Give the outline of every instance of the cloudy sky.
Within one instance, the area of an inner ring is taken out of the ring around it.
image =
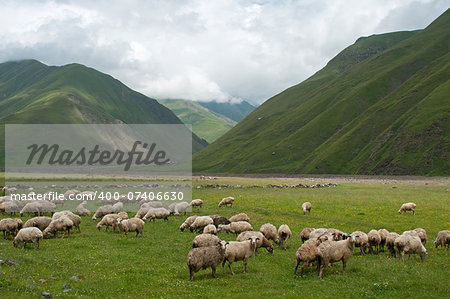
[[[221,101],[245,99],[253,103],[260,103],[290,86],[302,81],[324,66],[332,57],[359,37],[377,33],[424,28],[448,8],[448,0],[351,0],[247,1],[205,0],[201,1],[139,0],[116,1],[112,0],[42,1],[31,0],[11,1],[0,0],[0,62],[33,58],[50,65],[62,65],[75,62],[81,63],[112,75],[130,87],[154,98],[178,98]]]

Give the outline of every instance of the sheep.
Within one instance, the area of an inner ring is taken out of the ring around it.
[[[76,195],[81,193],[80,191],[73,189],[74,190],[69,190],[64,193],[64,196],[66,200],[71,200],[75,199],[75,197]]]
[[[248,259],[254,255],[259,238],[255,236],[251,236],[248,240],[239,242],[237,241],[233,241],[229,242],[228,246],[226,246],[225,254],[225,258],[224,258],[222,263],[223,273],[225,273],[225,263],[228,261],[229,268],[232,275],[235,275],[232,268],[232,263],[236,261],[241,261],[242,259],[244,265],[243,269],[243,273],[247,273],[247,263]]]
[[[25,205],[21,210],[20,212],[20,216],[23,216],[24,213],[34,213],[36,217],[37,216],[40,216],[40,207],[41,203],[36,201],[34,202],[30,202]]]
[[[380,236],[380,250],[383,251],[384,251],[384,247],[386,243],[386,239],[388,234],[389,234],[389,230],[388,232],[387,230],[383,228],[383,229],[378,230],[378,232]]]
[[[424,244],[422,245],[426,245],[427,240],[427,236],[426,231],[422,228],[417,228],[413,230],[417,232],[419,238],[420,238],[422,243]]]
[[[48,201],[41,201],[40,212],[42,214],[47,212],[52,214],[53,215],[56,209],[56,204],[52,202]]]
[[[313,230],[314,232],[314,228],[310,228],[308,227],[303,229],[300,235],[302,242],[303,243],[307,240],[311,239],[310,238],[310,235]]]
[[[239,234],[236,240],[241,242],[247,240],[251,237],[254,236],[258,238],[257,244],[256,246],[255,255],[257,255],[258,249],[262,247],[266,249],[270,254],[272,254],[274,248],[272,244],[261,232],[251,231],[246,231]]]
[[[174,208],[174,215],[178,216],[180,213],[184,213],[184,216],[191,208],[191,204],[186,202],[179,202],[181,203],[177,203]]]
[[[183,232],[186,228],[190,228],[190,227],[194,221],[195,221],[198,216],[191,216],[187,218],[180,226],[180,231]]]
[[[23,242],[23,246],[24,250],[27,242],[31,242],[35,245],[35,249],[39,249],[39,243],[42,238],[43,240],[43,235],[42,231],[38,228],[34,227],[28,227],[26,228],[22,228],[17,234],[13,240],[13,246],[17,248],[19,244],[19,243]]]
[[[221,241],[216,235],[208,234],[199,234],[201,235],[197,235],[194,239],[192,245],[193,248],[202,247],[214,246],[215,245],[219,242]]]
[[[278,236],[281,242],[280,241],[280,246],[283,246],[284,244],[284,250],[286,250],[287,246],[287,242],[289,238],[290,238],[292,234],[290,229],[288,225],[284,224],[280,226],[278,230]]]
[[[135,218],[139,218],[140,219],[144,217],[147,213],[150,208],[152,208],[147,204],[149,203],[145,203],[141,205],[135,216]]]
[[[437,247],[440,246],[444,247],[448,250],[450,243],[450,230],[442,230],[444,231],[439,231],[436,239],[434,242],[435,248],[439,248]]]
[[[150,208],[146,214],[142,219],[143,221],[147,221],[145,220],[150,219],[150,221],[154,221],[156,219],[164,219],[164,221],[168,221],[168,217],[170,216],[170,213],[167,209],[163,208]]]
[[[379,247],[381,242],[381,238],[379,233],[375,230],[371,230],[368,234],[369,248],[369,253],[374,253],[372,246],[375,246],[376,252],[378,255],[379,251]]]
[[[23,222],[18,218],[13,219],[11,218],[6,218],[1,220],[0,221],[0,231],[3,231],[4,239],[6,240],[9,234],[10,235],[15,236],[19,230],[23,227]]]
[[[228,220],[231,222],[245,221],[248,222],[250,221],[250,219],[245,213],[241,213],[230,217]]]
[[[394,240],[394,248],[397,254],[398,257],[399,255],[403,259],[405,253],[412,254],[419,254],[422,261],[424,261],[425,257],[427,253],[426,249],[423,245],[419,237],[418,236],[414,236],[410,234],[403,234]]]
[[[232,197],[228,197],[224,198],[219,202],[218,207],[221,207],[223,205],[230,205],[230,207],[232,207],[234,200],[234,198]]]
[[[141,208],[144,204],[150,208],[162,208],[163,206],[161,202],[157,201],[150,200],[148,201],[144,199],[140,203]]]
[[[213,219],[213,221],[216,219],[221,218],[221,216],[215,214],[213,215],[208,215],[212,218],[210,219]]]
[[[103,205],[98,208],[92,218],[93,222],[94,221],[98,218],[100,218],[108,214],[110,214],[114,213],[114,209],[112,205]]]
[[[48,239],[53,232],[55,239],[57,236],[58,231],[63,231],[63,235],[62,237],[63,239],[67,231],[70,236],[70,230],[73,226],[74,225],[71,219],[66,216],[62,216],[60,217],[52,220],[47,228],[43,231],[43,236]]]
[[[85,209],[85,204],[88,202],[84,201],[78,205],[76,209],[77,214],[81,216],[88,216],[92,213],[86,208]]]
[[[140,234],[142,238],[143,234],[143,231],[145,222],[141,219],[138,218],[122,219],[119,217],[117,221],[118,226],[121,231],[124,231],[126,237],[128,237],[128,232],[136,232],[136,238]]]
[[[304,216],[306,213],[306,211],[308,211],[309,215],[312,207],[312,206],[310,202],[306,202],[302,204],[302,209]]]
[[[319,229],[314,229],[310,232],[309,237],[309,239],[316,239],[320,236],[326,233],[327,231],[327,229],[325,228],[317,228]]]
[[[116,203],[112,206],[113,208],[113,213],[117,213],[123,211],[123,204],[122,202],[118,202]]]
[[[3,205],[2,211],[13,214],[20,211],[21,209],[18,203],[14,201],[10,200],[10,201],[5,200],[1,205]]]
[[[213,221],[211,217],[207,216],[198,216],[190,226],[189,228],[191,232],[197,231],[199,232],[203,230],[204,228],[205,227],[210,224],[213,224]]]
[[[300,272],[300,276],[303,277],[303,272],[305,267],[310,264],[318,258],[318,256],[317,247],[323,242],[329,239],[328,238],[327,236],[322,236],[317,239],[313,239],[307,240],[298,249],[296,253],[296,265],[294,271],[294,276],[301,261],[303,264]],[[319,268],[319,264],[318,262],[318,266]]]
[[[117,215],[121,218],[124,219],[129,219],[128,214],[128,213],[123,211],[121,213],[120,211]]]
[[[74,214],[70,211],[69,210],[66,210],[55,213],[54,216],[53,214],[52,220],[55,220],[63,216],[65,216],[69,218],[73,223],[73,225],[81,234],[80,225],[82,220],[80,216]]]
[[[220,217],[215,217],[213,218],[213,222],[216,228],[217,228],[222,224],[226,225],[231,223],[226,217],[222,217],[218,216]],[[210,217],[212,218],[211,215]]]
[[[192,200],[190,204],[191,204],[192,207],[199,207],[201,208],[203,204],[203,200],[199,199],[196,199]]]
[[[394,244],[396,237],[397,239],[400,235],[394,232],[389,232],[386,238],[386,246],[390,253],[390,256],[394,256],[396,255],[395,250]]]
[[[32,218],[27,221],[26,222],[23,227],[25,228],[32,227],[36,227],[43,231],[47,228],[52,220],[52,218],[44,216],[39,216],[41,217],[36,217]]]
[[[210,224],[206,226],[203,230],[203,234],[212,234],[216,235],[217,234],[217,230],[215,226],[213,225],[215,224]]]
[[[400,214],[403,212],[412,211],[414,216],[415,214],[415,210],[416,204],[411,202],[410,203],[406,203],[402,204],[401,208],[398,211],[399,215]]]
[[[365,233],[361,231],[355,231],[349,236],[354,237],[355,241],[354,247],[359,247],[360,249],[361,254],[364,255],[366,254],[366,250],[369,246],[369,242],[368,235]]]
[[[230,232],[236,235],[245,231],[251,231],[254,229],[253,228],[250,223],[249,223],[245,221],[239,221],[237,222],[231,222],[230,224],[226,225],[219,225],[218,230],[218,231],[223,230]]]
[[[108,231],[110,226],[113,228],[113,232],[117,231],[116,230],[117,223],[117,219],[122,218],[117,214],[108,214],[103,217],[99,223],[98,221],[96,228],[100,231],[101,231],[102,226],[106,225],[106,231]]]
[[[342,261],[343,265],[343,272],[345,272],[346,264],[349,258],[353,255],[354,245],[356,241],[356,236],[351,236],[347,239],[334,242],[324,242],[320,244],[317,248],[318,257],[319,263],[319,278],[322,279],[323,271],[324,267],[329,265],[331,263]]]
[[[211,267],[212,271],[212,277],[215,278],[216,276],[216,267],[224,260],[227,246],[229,242],[223,241],[218,241],[215,246],[212,246],[196,248],[191,249],[187,257],[187,265],[189,270],[190,276],[190,280],[193,281],[194,273],[198,272],[201,268],[205,269]]]
[[[261,226],[259,231],[269,240],[273,240],[276,244],[279,244],[280,243],[280,239],[279,239],[277,230],[275,226],[273,224],[269,223],[266,223]]]

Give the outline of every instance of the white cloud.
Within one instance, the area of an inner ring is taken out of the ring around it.
[[[332,57],[359,37],[384,32],[423,28],[448,8],[448,1],[438,0],[361,1],[357,0],[287,1],[231,1],[225,0],[203,1],[118,1],[29,1],[1,1],[0,20],[0,61],[34,58],[51,65],[59,65],[78,62],[110,74],[135,89],[153,97],[187,98],[197,100],[214,100],[223,101],[242,98],[258,104],[288,87],[305,79],[325,65]]]

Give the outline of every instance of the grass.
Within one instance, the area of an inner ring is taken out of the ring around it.
[[[261,249],[259,255],[248,261],[248,274],[242,274],[242,262],[234,263],[235,276],[219,271],[216,279],[212,279],[210,269],[202,270],[194,275],[194,282],[189,281],[186,259],[194,235],[188,232],[182,233],[177,229],[186,217],[170,217],[168,222],[145,223],[144,238],[126,237],[120,234],[98,232],[91,219],[83,217],[81,234],[74,234],[67,238],[42,240],[40,250],[12,248],[11,241],[0,240],[0,258],[11,258],[19,261],[20,265],[16,267],[2,265],[0,269],[0,293],[2,298],[19,298],[38,297],[42,291],[48,291],[55,297],[77,297],[82,296],[98,298],[118,297],[122,298],[153,297],[206,297],[219,296],[224,298],[249,297],[314,297],[331,298],[350,297],[387,298],[391,297],[440,298],[448,296],[450,271],[448,261],[450,251],[433,248],[432,243],[438,231],[449,228],[448,186],[432,185],[400,185],[395,189],[390,185],[356,183],[340,184],[336,187],[317,189],[274,189],[249,187],[254,184],[281,183],[297,184],[299,180],[226,178],[216,181],[194,181],[195,186],[211,183],[241,185],[243,188],[193,188],[193,196],[204,200],[204,207],[193,213],[201,215],[219,214],[227,217],[240,212],[245,212],[250,216],[252,225],[257,230],[263,223],[270,222],[278,226],[286,222],[293,232],[287,251],[275,248],[273,256]],[[317,278],[315,269],[308,267],[303,278],[293,275],[296,250],[301,243],[299,235],[303,227],[319,227],[324,226],[337,228],[347,232],[358,230],[367,231],[384,227],[390,231],[400,232],[418,227],[426,228],[429,239],[427,245],[428,255],[424,263],[414,256],[404,261],[388,257],[386,252],[376,255],[359,256],[358,249],[348,263],[347,273],[342,273],[341,263],[325,270],[323,281]],[[401,202],[414,201],[418,206],[416,216],[396,214]],[[231,195],[237,199],[233,208],[218,208],[217,203],[221,198]],[[301,215],[301,202],[311,201],[313,206],[311,215]],[[64,293],[62,288],[65,283],[70,284],[71,291]],[[221,233],[220,238],[232,240],[234,236]],[[73,275],[79,275],[83,278],[79,281],[69,280]],[[47,280],[41,284],[40,279]]]

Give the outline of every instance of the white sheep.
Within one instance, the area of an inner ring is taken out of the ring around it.
[[[378,255],[379,251],[379,247],[381,242],[381,238],[379,233],[375,230],[371,230],[367,235],[368,236],[369,248],[369,253],[374,253],[374,251],[372,247],[374,246]]]
[[[302,242],[303,243],[311,238],[310,237],[311,232],[315,230],[314,228],[307,227],[303,229],[300,235]]]
[[[195,199],[191,201],[191,206],[194,207],[202,207],[203,204],[203,200],[199,199]]]
[[[33,227],[28,227],[26,228],[22,228],[17,234],[13,240],[13,246],[17,248],[19,244],[23,242],[23,248],[25,248],[26,244],[26,243],[31,242],[35,245],[35,249],[39,249],[39,243],[42,238],[43,238],[43,234],[41,230],[39,228]]]
[[[291,236],[292,234],[292,233],[288,225],[284,224],[280,226],[278,230],[278,236],[280,240],[280,246],[284,247],[284,250],[286,250],[287,246],[287,242]]]
[[[425,230],[426,229],[421,228],[417,228],[413,230],[416,232],[417,232],[418,236],[421,240],[421,242],[425,245],[427,241],[427,234]]]
[[[187,218],[180,226],[180,230],[182,233],[185,229],[190,228],[190,227],[195,220],[198,216],[191,216]]]
[[[180,213],[184,213],[184,215],[191,210],[191,204],[186,202],[179,202],[181,203],[177,203],[174,208],[174,215],[178,216]]]
[[[15,236],[19,230],[23,227],[23,222],[18,218],[13,219],[11,218],[7,218],[0,220],[0,231],[3,231],[4,239],[7,239],[9,234],[10,235]]]
[[[112,205],[103,205],[98,208],[92,218],[94,221],[98,218],[100,218],[108,214],[110,214],[114,213],[114,209]]]
[[[442,230],[444,231],[439,231],[436,239],[434,242],[435,248],[438,248],[438,246],[441,246],[446,248],[447,249],[449,248],[450,242],[450,230]]]
[[[20,216],[23,216],[24,213],[34,213],[36,217],[37,216],[40,216],[40,207],[41,203],[37,201],[33,201],[35,202],[30,202],[25,205],[21,210],[20,212]]]
[[[269,223],[266,223],[261,226],[259,231],[269,240],[273,240],[276,244],[279,244],[280,242],[278,235],[277,229],[273,224]]]
[[[236,240],[241,242],[247,240],[252,237],[256,237],[258,239],[257,242],[256,246],[255,255],[257,255],[258,249],[262,247],[266,249],[270,254],[272,254],[274,248],[272,244],[261,232],[251,231],[246,231],[241,233],[237,236]]]
[[[416,205],[415,203],[409,202],[410,203],[406,203],[402,204],[401,208],[398,211],[399,215],[400,214],[403,212],[412,211],[413,213],[413,215],[415,215],[415,211]]]
[[[214,224],[210,224],[206,226],[203,230],[203,234],[211,234],[215,235],[217,234],[217,230]]]
[[[329,265],[331,263],[342,261],[343,265],[343,272],[345,272],[347,260],[353,255],[354,245],[356,241],[355,236],[351,236],[347,239],[334,242],[324,242],[319,245],[317,249],[320,264],[319,269],[319,278],[322,279],[323,271],[324,267]]]
[[[383,229],[378,230],[378,232],[380,236],[380,250],[383,251],[384,251],[384,247],[386,243],[387,235],[389,234],[389,230],[388,232],[387,230],[383,228]]]
[[[314,229],[310,232],[309,237],[309,239],[316,239],[320,236],[326,233],[327,231],[327,229],[325,228],[316,228],[318,229]]]
[[[216,271],[216,267],[224,260],[226,249],[228,242],[224,241],[220,241],[214,246],[202,247],[198,248],[194,248],[188,253],[187,260],[187,264],[190,274],[190,280],[193,281],[193,275],[201,269],[205,269],[211,267],[212,273],[213,278],[215,278]]]
[[[215,245],[219,242],[221,241],[216,235],[208,234],[202,234],[198,235],[194,238],[192,246],[193,248],[202,247],[214,246]]]
[[[124,232],[127,238],[128,232],[136,232],[136,236],[137,238],[140,233],[141,237],[143,236],[143,231],[145,222],[141,219],[137,218],[123,219],[119,218],[117,219],[117,223],[118,225],[120,230]]]
[[[303,264],[300,273],[301,278],[303,275],[304,268],[310,264],[318,258],[318,253],[317,249],[319,245],[323,242],[328,240],[328,237],[324,236],[322,236],[317,239],[310,239],[303,243],[298,249],[296,253],[296,265],[294,271],[294,276],[301,261]],[[318,264],[318,269],[319,267],[319,262]]]
[[[45,238],[49,238],[52,233],[56,239],[58,231],[63,231],[63,235],[62,237],[63,239],[67,231],[70,236],[70,230],[73,226],[74,225],[72,221],[66,216],[62,216],[60,217],[52,220],[48,227],[43,231],[43,234]]]
[[[403,258],[405,253],[409,254],[419,254],[423,262],[427,253],[426,249],[423,245],[419,237],[409,234],[403,234],[394,240],[394,247],[398,257],[400,255],[403,260]]]
[[[204,227],[205,227],[210,224],[212,224],[214,223],[212,218],[208,216],[198,216],[190,226],[189,228],[191,232],[197,231],[199,232],[203,231]]]
[[[240,214],[237,214],[233,216],[231,216],[228,220],[231,222],[245,221],[248,222],[250,221],[250,219],[247,214],[243,213],[238,213]]]
[[[113,213],[118,213],[122,211],[123,211],[123,204],[122,202],[118,202],[114,204],[113,205]]]
[[[0,211],[12,214],[19,212],[21,209],[20,205],[18,204],[22,202],[17,203],[16,201],[9,200],[11,201],[5,201],[0,204],[2,207]],[[23,202],[25,202],[24,200]]]
[[[218,230],[219,231],[224,230],[231,233],[236,234],[236,235],[246,231],[253,231],[253,228],[250,223],[249,223],[245,221],[239,221],[237,222],[231,222],[230,224],[226,225],[219,225]]]
[[[248,259],[252,257],[255,253],[257,242],[260,239],[252,235],[248,240],[240,242],[236,241],[232,241],[226,246],[225,253],[225,257],[222,263],[223,273],[225,273],[225,264],[228,260],[228,264],[231,274],[234,275],[232,267],[232,263],[236,261],[243,261],[244,266],[243,269],[243,273],[246,273],[247,269],[247,263]]]
[[[36,227],[43,231],[46,229],[51,222],[52,220],[52,218],[45,216],[39,216],[41,217],[36,217],[32,218],[27,221],[26,222],[23,227],[25,228],[32,227]]]
[[[81,216],[89,216],[91,213],[85,206],[87,202],[88,201],[84,201],[78,205],[76,209],[77,214]]]
[[[369,246],[369,244],[368,235],[365,233],[361,231],[354,231],[350,236],[354,237],[355,241],[354,247],[359,247],[360,249],[361,254],[366,254],[366,250]]]
[[[65,216],[69,218],[73,223],[73,225],[81,234],[80,225],[82,220],[80,216],[74,214],[70,211],[69,210],[65,210],[63,211],[57,212],[52,216],[52,220],[55,220],[63,216]]]
[[[74,200],[76,195],[81,193],[80,191],[73,189],[71,190],[69,190],[64,193],[64,196],[66,200]]]
[[[100,222],[98,222],[96,227],[100,232],[103,226],[106,226],[106,231],[108,231],[110,226],[111,228],[112,226],[114,232],[116,231],[117,221],[117,219],[122,218],[117,214],[108,214],[103,217]]]
[[[146,214],[142,219],[142,220],[146,221],[148,218],[150,221],[154,221],[156,219],[164,219],[164,221],[168,221],[168,217],[170,216],[170,213],[167,209],[163,208],[150,208]]]
[[[312,206],[310,202],[306,202],[302,204],[302,209],[304,216],[306,213],[307,210],[309,214],[310,213]]]
[[[231,208],[235,199],[233,198],[235,197],[227,197],[225,198],[224,198],[219,202],[218,207],[221,207],[223,205],[230,205]]]
[[[150,208],[149,203],[145,203],[141,205],[135,216],[135,218],[137,218],[141,219],[146,215],[148,211],[151,207]]]
[[[386,238],[386,246],[390,253],[390,256],[394,256],[396,255],[395,250],[394,243],[395,245],[395,239],[399,237],[400,235],[394,232],[389,232]]]

